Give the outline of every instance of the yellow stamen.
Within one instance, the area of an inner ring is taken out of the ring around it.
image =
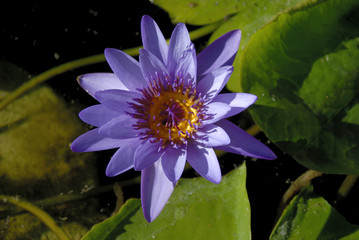
[[[194,105],[193,98],[188,96],[187,90],[184,95],[181,91],[168,91],[163,93],[159,96],[155,96],[152,100],[152,105],[149,110],[149,114],[150,122],[149,127],[154,131],[157,138],[171,142],[177,144],[184,142],[193,134],[196,130],[195,126],[199,126],[197,114],[198,110],[192,106]],[[169,116],[168,108],[174,108],[176,112],[173,116]]]

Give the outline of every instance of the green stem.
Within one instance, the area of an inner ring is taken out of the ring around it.
[[[222,23],[222,21],[221,21],[219,22],[218,22],[208,25],[205,26],[192,31],[189,33],[191,40],[195,40],[207,35],[211,33],[217,29]]]
[[[253,136],[255,136],[261,132],[261,131],[260,127],[256,124],[252,126],[246,130],[247,133]]]
[[[52,197],[35,202],[35,204],[41,207],[47,207],[78,201],[96,196],[113,190],[113,186],[111,183],[110,185],[102,186],[97,187],[84,193],[78,194],[68,194],[60,195],[53,197]],[[131,186],[136,184],[140,184],[141,179],[139,175],[137,177],[127,180],[116,183],[121,187],[126,187]],[[7,217],[5,216],[12,216],[23,213],[23,210],[19,209],[13,209],[15,210],[11,210],[0,212],[0,219],[3,219]]]
[[[357,175],[347,175],[342,184],[338,190],[337,195],[337,202],[345,198],[349,193],[352,188],[356,182],[359,176]]]
[[[280,202],[277,210],[277,214],[275,222],[276,223],[279,219],[284,210],[288,205],[290,201],[298,192],[309,184],[310,184],[311,180],[322,175],[324,173],[314,170],[309,170],[307,171],[301,175],[293,182],[292,183],[283,196]]]
[[[0,103],[0,110],[2,109],[17,98],[33,88],[38,85],[48,80],[53,77],[71,70],[85,66],[98,63],[104,62],[105,58],[104,54],[98,54],[96,55],[79,59],[65,63],[50,69],[34,77],[28,81],[11,93],[6,96]],[[209,25],[208,25],[190,32],[190,36],[193,41],[199,38],[209,34],[215,30],[220,24],[220,22],[219,22]],[[130,49],[122,50],[126,53],[132,56],[137,56],[139,53],[139,49],[144,46],[138,46]]]
[[[8,196],[4,195],[0,195],[0,199],[5,202],[8,202],[26,210],[31,213],[37,217],[47,226],[53,231],[60,240],[70,240],[70,239],[64,231],[59,227],[51,216],[38,207],[34,205],[29,202],[22,200],[16,197]]]

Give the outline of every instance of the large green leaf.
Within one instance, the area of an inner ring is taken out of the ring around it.
[[[270,238],[272,240],[287,240],[306,239],[329,240],[335,239],[339,240],[359,239],[359,226],[348,223],[343,216],[342,216],[324,199],[313,192],[313,188],[310,186],[305,189],[297,196],[294,198],[281,217]]]
[[[241,29],[243,34],[242,35],[241,44],[234,63],[234,66],[239,66],[240,57],[248,41],[253,34],[279,13],[294,6],[304,0],[290,0],[286,1],[280,0],[253,0],[247,1],[227,0],[223,1],[209,0],[199,0],[195,1],[189,0],[153,0],[154,3],[167,11],[170,15],[173,22],[183,22],[195,25],[203,25],[215,22],[224,19],[231,14],[237,14],[225,20],[221,26],[213,33],[209,41],[212,42],[219,37],[232,30]],[[235,67],[235,68],[230,80],[227,85],[228,89],[235,92],[241,91],[241,87],[239,83],[239,68]]]
[[[255,120],[272,141],[278,145],[306,167],[329,173],[359,174],[359,130],[357,117],[359,108],[355,106],[358,102],[359,83],[358,79],[359,63],[359,13],[359,2],[355,0],[330,0],[328,1],[311,1],[280,15],[253,35],[248,44],[240,63],[240,78],[243,90],[255,94],[259,97],[257,105],[251,108],[251,112]]]
[[[246,6],[246,1],[224,0],[220,1],[216,0],[153,0],[153,3],[164,9],[164,10],[170,14],[172,21],[176,23],[181,22],[190,24],[195,25],[204,25],[218,21],[224,19],[225,17],[235,13],[239,11]]]
[[[144,218],[140,204],[140,200],[129,200],[121,209],[119,213],[99,224],[94,226],[92,230],[82,239],[85,240],[95,239],[97,240],[124,239],[169,239],[173,240],[182,239],[251,239],[250,226],[250,208],[246,190],[246,169],[244,164],[241,167],[233,171],[224,177],[221,183],[217,185],[209,182],[203,178],[187,179],[180,180],[167,205],[157,219],[151,223],[147,223]]]
[[[219,37],[228,32],[232,30],[239,29],[242,31],[241,43],[234,63],[234,70],[228,83],[227,86],[228,89],[234,92],[241,92],[242,90],[239,80],[240,75],[239,72],[239,65],[242,54],[249,40],[253,34],[261,28],[267,23],[271,20],[279,13],[294,6],[303,0],[290,0],[286,1],[280,0],[268,0],[266,1],[252,1],[246,4],[246,6],[241,9],[241,11],[234,16],[230,18],[225,22],[214,32],[210,38],[209,42],[212,42]]]

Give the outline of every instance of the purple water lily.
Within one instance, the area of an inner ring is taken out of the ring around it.
[[[139,62],[118,49],[105,49],[106,59],[114,73],[91,73],[80,76],[77,81],[91,96],[98,100],[100,104],[89,107],[80,112],[79,116],[84,122],[97,127],[78,137],[71,145],[73,151],[84,152],[118,148],[108,164],[106,171],[106,176],[115,176],[133,168],[141,173],[141,193],[143,213],[148,222],[153,221],[163,209],[184,169],[186,161],[205,179],[218,184],[221,180],[221,170],[213,148],[257,158],[270,159],[276,158],[275,154],[266,146],[224,118],[240,113],[257,100],[255,95],[244,93],[233,93],[219,94],[227,82],[233,70],[232,64],[239,46],[241,35],[240,30],[231,31],[218,39],[197,55],[185,25],[180,23],[175,27],[168,46],[157,24],[150,16],[143,16],[141,24],[141,34],[144,48],[140,50]]]

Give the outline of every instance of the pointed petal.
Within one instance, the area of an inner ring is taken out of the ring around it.
[[[213,147],[227,145],[230,143],[230,139],[227,133],[220,127],[213,124],[209,124],[199,129],[198,130],[196,134],[196,142],[200,143],[206,147]]]
[[[164,65],[167,64],[168,46],[164,37],[158,26],[154,20],[149,16],[145,14],[142,18],[141,23],[141,33],[143,45],[145,50],[149,51],[155,55]]]
[[[120,139],[124,139],[135,138],[139,132],[139,131],[135,129],[131,126],[135,124],[135,120],[130,116],[124,114],[117,117],[108,122],[99,128],[99,134],[103,135],[110,138]]]
[[[251,105],[257,100],[257,96],[247,93],[224,93],[226,94],[221,94],[215,97],[212,102],[221,102],[229,105],[232,108],[225,114],[224,118],[227,118],[235,115],[241,112],[247,108]]]
[[[111,73],[90,73],[88,74],[80,75],[77,79],[78,82],[83,89],[93,97],[95,98],[95,94],[97,91],[101,91],[111,89],[118,89],[127,90],[127,89],[123,83],[119,80],[115,74]]]
[[[152,222],[160,213],[166,204],[172,193],[174,189],[176,183],[169,180],[164,173],[160,161],[157,161],[155,164],[143,170],[141,174],[141,197],[142,207],[145,219],[149,222]]]
[[[106,174],[108,177],[112,177],[120,174],[134,167],[134,153],[136,149],[139,145],[139,140],[137,139],[129,139],[124,145],[120,147],[112,157],[106,169]]]
[[[185,149],[177,149],[170,147],[168,147],[165,151],[161,158],[162,166],[163,170],[167,177],[171,182],[175,182],[178,181],[182,174],[185,166],[187,155],[187,153]]]
[[[105,150],[110,149],[117,148],[123,145],[128,140],[118,139],[114,139],[108,138],[102,135],[98,134],[98,128],[91,130],[81,135],[72,142],[71,147],[72,151],[77,152],[87,152]]]
[[[150,52],[144,49],[140,49],[140,54],[139,59],[143,76],[149,84],[153,82],[153,80],[159,80],[163,81],[169,76],[168,72],[166,68],[160,60],[154,55]]]
[[[191,43],[188,31],[186,27],[183,23],[178,23],[172,33],[170,40],[169,46],[168,55],[167,67],[171,77],[174,77],[174,71],[176,70],[178,63],[184,52],[190,45]]]
[[[116,75],[129,90],[134,91],[138,88],[142,86],[146,86],[146,84],[141,73],[140,67],[138,62],[133,58],[127,54],[120,50],[111,48],[107,48],[105,51],[105,55],[106,59],[112,70]]]
[[[222,120],[216,123],[216,124],[224,129],[228,134],[231,140],[231,144],[224,146],[216,147],[217,149],[225,151],[243,155],[251,157],[271,160],[276,158],[276,155],[265,145],[252,136],[247,133],[234,124],[226,120]]]
[[[225,34],[216,40],[202,51],[197,57],[198,67],[197,65],[198,76],[203,76],[207,74],[220,67],[227,65],[232,65],[238,49],[241,37],[241,30],[235,30]]]
[[[97,104],[99,105],[94,105],[89,107],[82,110],[79,114],[80,119],[90,125],[98,127],[101,126],[116,117],[119,116],[119,112],[114,111],[102,104]]]
[[[231,66],[225,66],[215,70],[209,74],[204,77],[197,85],[196,89],[198,94],[200,94],[204,97],[206,101],[210,101],[219,94],[219,93],[224,87],[227,83],[233,71],[233,67]]]
[[[153,143],[149,140],[141,144],[137,149],[135,153],[134,160],[134,170],[139,171],[151,166],[155,162],[160,159],[161,155],[164,153],[161,148],[161,145],[157,143]]]
[[[189,46],[183,53],[183,54],[179,60],[175,71],[174,76],[176,79],[178,77],[183,79],[185,86],[190,85],[194,85],[196,84],[197,64],[196,53],[194,45],[191,42]]]
[[[106,106],[111,109],[120,113],[131,112],[131,108],[129,104],[127,103],[133,103],[135,98],[141,98],[141,94],[136,92],[129,91],[123,90],[106,90],[102,91],[96,92],[95,96],[98,101]]]
[[[209,181],[215,183],[220,183],[221,179],[221,172],[217,157],[213,149],[211,148],[205,148],[198,145],[190,144],[188,144],[187,160],[190,165],[203,177]]]
[[[224,117],[230,110],[231,109],[229,105],[224,103],[218,102],[212,102],[206,105],[207,108],[206,111],[206,116],[205,120],[202,121],[202,124],[205,125],[209,124],[214,123],[224,118]]]

